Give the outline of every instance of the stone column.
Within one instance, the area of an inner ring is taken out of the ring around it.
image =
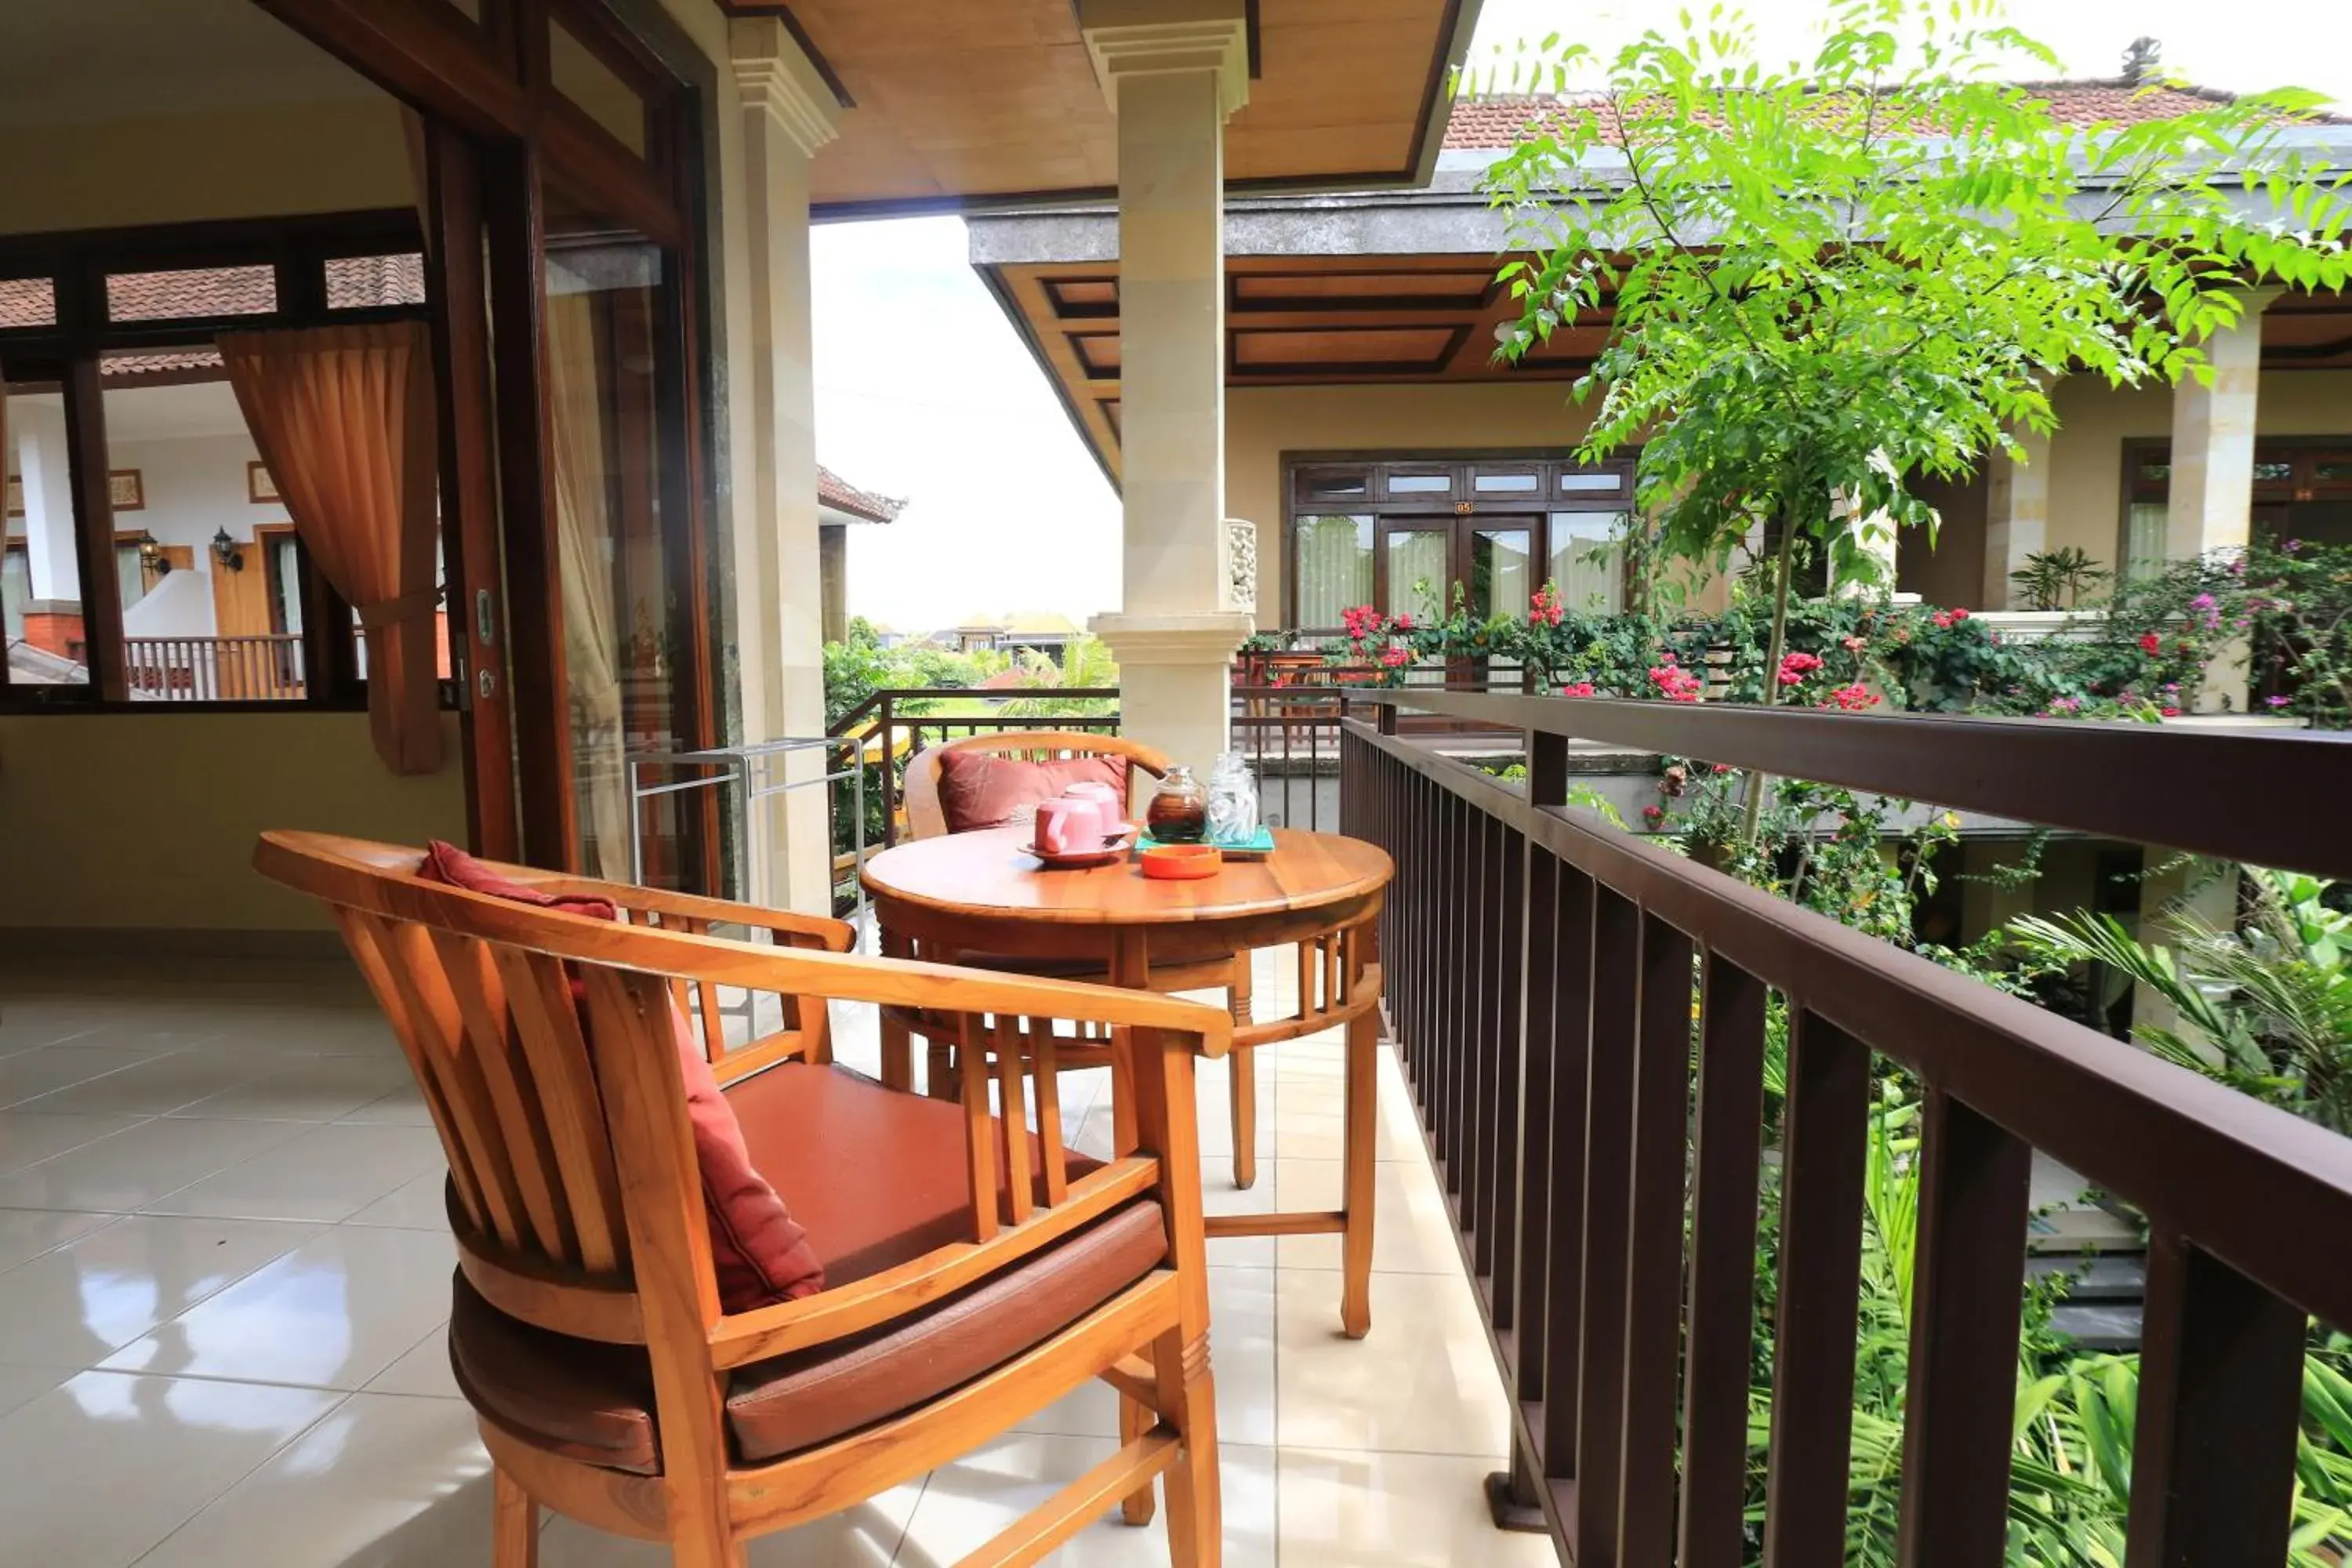
[[[2010,575],[2024,567],[2026,556],[2046,551],[2049,513],[2050,437],[2023,430],[2012,432],[2021,451],[2019,457],[1995,451],[1987,460],[1987,505],[1981,606],[1990,609],[2026,608]]]
[[[2213,335],[2203,346],[2210,361],[2210,381],[2186,378],[2174,388],[2167,537],[2167,557],[2179,561],[2218,549],[2242,547],[2248,541],[2260,368],[2260,335],[2263,312],[2281,290],[2267,289],[2244,291],[2245,311],[2238,325]]]
[[[824,732],[819,528],[817,516],[809,239],[809,160],[835,132],[832,95],[778,17],[740,17],[730,24],[730,47],[742,113],[744,215],[750,247],[749,347],[752,385],[751,528],[737,554],[744,719],[747,742],[821,736]],[[770,852],[754,883],[756,892],[802,910],[829,911],[831,841],[824,785],[811,783],[771,800],[751,847]],[[822,772],[822,755],[812,751],[778,770],[784,778],[810,781]]]
[[[8,411],[16,458],[7,466],[21,476],[29,597],[25,608],[25,640],[60,657],[81,659],[85,635],[68,442],[62,410],[38,406],[26,398]]]
[[[1222,128],[1246,94],[1246,22],[1244,0],[1082,0],[1079,17],[1096,72],[1118,118],[1122,382],[1123,606],[1091,622],[1120,664],[1124,732],[1203,770],[1227,745],[1230,661],[1255,618],[1236,603],[1223,502],[1224,383]]]
[[[2243,291],[2244,313],[2237,325],[2217,333],[2203,345],[2210,362],[2210,379],[2186,378],[2174,387],[2166,548],[2168,560],[2189,560],[2212,552],[2242,549],[2250,541],[2253,454],[2258,406],[2262,317],[2268,305],[2283,290],[2267,289]],[[2195,702],[2199,712],[2234,710],[2244,705],[2249,652],[2241,642],[2222,648],[2210,661]]]

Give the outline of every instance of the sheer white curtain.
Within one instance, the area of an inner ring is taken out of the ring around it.
[[[622,689],[620,685],[613,549],[617,520],[611,516],[611,468],[603,416],[611,397],[595,331],[593,295],[551,287],[546,300],[545,331],[552,445],[551,476],[559,536],[560,573],[575,792],[583,839],[582,870],[590,877],[631,880]]]
[[[1295,531],[1295,555],[1297,626],[1307,628],[1333,628],[1340,626],[1342,611],[1370,603],[1372,595],[1372,519],[1368,515],[1319,515],[1298,518]]]
[[[1383,612],[1391,615],[1402,613],[1423,618],[1442,616],[1450,604],[1451,591],[1449,559],[1450,531],[1431,530],[1391,532],[1387,542],[1387,594]]]
[[[1622,512],[1565,512],[1550,516],[1549,576],[1559,591],[1561,604],[1570,610],[1616,612],[1622,608],[1622,539],[1629,517]]]

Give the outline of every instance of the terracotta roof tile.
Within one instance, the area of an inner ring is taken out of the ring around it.
[[[54,284],[48,278],[26,278],[22,279],[0,279],[0,329],[36,327],[54,324],[56,318]]]
[[[276,269],[267,264],[139,273],[111,273],[106,279],[107,314],[113,321],[223,317],[266,313],[277,310]]]
[[[2138,87],[2120,79],[2025,82],[2020,85],[2048,100],[2054,117],[2064,125],[2082,127],[2108,123],[2139,122],[2177,117],[2219,103],[2234,102],[2234,95],[2215,89],[2174,86]],[[1590,95],[1559,100],[1517,96],[1460,98],[1452,107],[1444,145],[1449,149],[1493,150],[1512,146],[1519,131],[1549,117],[1562,104],[1591,103]],[[2321,116],[2326,123],[2345,123],[2340,116]]]
[[[817,489],[820,503],[869,521],[885,523],[894,521],[907,503],[858,489],[820,465]]]

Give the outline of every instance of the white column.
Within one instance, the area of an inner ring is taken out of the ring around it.
[[[30,398],[18,398],[9,412],[17,470],[22,479],[30,599],[76,605],[81,600],[67,440],[62,410],[37,405]]]
[[[2260,372],[2262,314],[2280,289],[2246,290],[2244,314],[2237,325],[2215,334],[2203,346],[2210,361],[2210,379],[2185,378],[2174,389],[2166,553],[2170,560],[2189,559],[2219,549],[2243,547],[2249,541],[2253,457]]]
[[[732,21],[730,44],[742,112],[744,210],[750,248],[749,350],[754,408],[751,421],[752,523],[737,552],[742,695],[747,742],[820,736],[825,730],[822,664],[822,577],[817,512],[809,234],[809,160],[835,134],[832,96],[778,17],[759,16]],[[813,782],[776,797],[756,830],[771,857],[760,894],[803,910],[829,910],[831,845],[825,786]],[[779,771],[783,778],[812,781],[822,771],[822,755],[812,751]]]
[[[2261,329],[2263,311],[2282,289],[2267,289],[2243,292],[2244,312],[2237,325],[2214,334],[2204,345],[2210,363],[2210,379],[2185,378],[2175,388],[2165,555],[2175,562],[2244,546],[2250,542],[2252,475],[2260,376]],[[2243,642],[2224,645],[2211,658],[2195,697],[2196,710],[2209,712],[2241,709],[2247,699],[2249,649]]]
[[[1980,605],[1987,609],[2023,608],[2010,574],[2024,568],[2026,556],[2046,551],[2049,513],[2050,437],[2021,430],[2012,432],[2021,450],[2019,457],[1995,451],[1987,461],[1987,507],[1984,548],[1984,578]]]
[[[1237,605],[1223,503],[1223,123],[1246,97],[1246,20],[1243,0],[1080,0],[1080,21],[1096,71],[1117,116],[1120,263],[1123,606],[1091,622],[1120,664],[1124,732],[1204,769],[1227,745],[1230,660],[1255,618]]]

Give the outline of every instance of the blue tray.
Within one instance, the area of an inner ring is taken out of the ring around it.
[[[1251,838],[1235,842],[1227,842],[1212,839],[1203,839],[1230,857],[1251,858],[1267,856],[1274,852],[1276,846],[1271,828],[1262,824]],[[1139,837],[1138,848],[1148,848],[1163,842],[1151,836],[1147,830]]]

